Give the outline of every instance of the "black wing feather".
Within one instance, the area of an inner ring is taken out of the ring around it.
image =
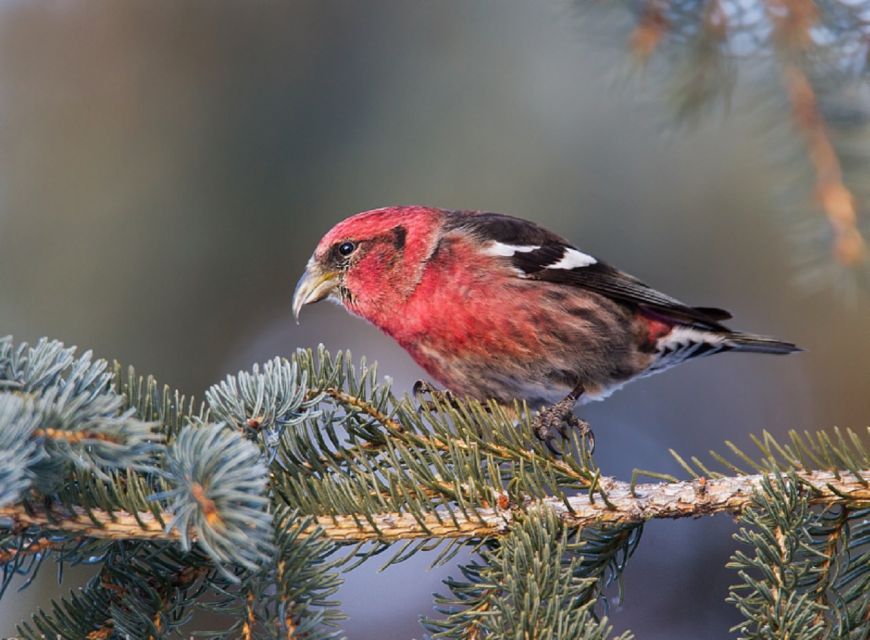
[[[447,229],[461,229],[472,232],[482,240],[490,240],[512,245],[540,247],[534,251],[514,253],[511,263],[528,278],[585,288],[618,301],[643,307],[667,319],[715,330],[728,330],[718,322],[731,318],[731,314],[721,309],[705,307],[692,307],[647,285],[638,279],[601,261],[573,269],[557,269],[549,268],[560,260],[573,246],[560,236],[529,221],[497,213],[456,211],[447,213]]]

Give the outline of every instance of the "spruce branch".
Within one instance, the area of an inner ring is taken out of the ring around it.
[[[91,351],[75,358],[75,348],[65,348],[61,342],[42,339],[33,348],[25,342],[14,348],[11,336],[0,338],[0,381],[7,392],[2,395],[3,404],[0,408],[0,424],[4,427],[2,437],[13,437],[16,431],[28,433],[20,439],[21,454],[27,464],[9,463],[34,482],[39,490],[49,493],[58,489],[70,468],[85,469],[105,480],[110,469],[150,470],[163,449],[162,437],[156,432],[157,423],[140,420],[124,407],[124,398],[114,391],[107,361],[93,359]],[[19,486],[17,482],[10,482],[10,487]]]
[[[334,558],[338,545],[321,534],[317,527],[312,527],[310,520],[289,509],[283,509],[275,514],[275,554],[266,571],[258,574],[243,584],[229,589],[237,597],[215,608],[238,621],[225,631],[233,638],[236,631],[243,637],[262,638],[335,640],[341,635],[337,624],[344,618],[333,597],[341,583]]]
[[[354,514],[313,517],[310,526],[319,528],[327,538],[340,542],[391,541],[419,538],[474,538],[507,535],[516,516],[538,506],[546,506],[558,514],[565,527],[578,528],[640,524],[653,519],[677,519],[719,514],[741,515],[752,503],[754,492],[771,478],[770,473],[715,478],[704,482],[692,481],[634,484],[607,478],[599,480],[607,492],[609,505],[601,501],[590,502],[588,495],[570,496],[567,500],[551,498],[476,509],[470,518],[457,513],[451,518],[430,515],[421,521],[412,515],[398,512],[369,514],[370,520]],[[150,511],[135,514],[78,509],[64,511],[29,505],[0,507],[0,519],[19,529],[32,526],[101,539],[181,540],[183,533],[176,527],[167,530]],[[809,505],[822,507],[870,503],[870,470],[863,470],[856,477],[849,473],[822,471],[795,472],[795,476],[807,493]],[[194,531],[187,531],[187,539],[192,542],[198,539]],[[159,519],[168,522],[173,518],[168,511]]]
[[[175,545],[163,543],[147,543],[132,545],[128,542],[117,542],[108,549],[101,570],[81,589],[54,603],[51,611],[38,610],[29,621],[18,626],[19,635],[29,640],[48,637],[69,638],[137,638],[148,639],[165,637],[185,622],[185,612],[191,601],[212,577],[213,569],[205,556],[198,553],[184,553]]]
[[[171,488],[155,495],[153,499],[170,501],[169,518],[160,518],[168,523],[164,529],[177,531],[183,549],[190,550],[193,538],[220,567],[229,562],[234,562],[252,571],[271,556],[271,518],[267,508],[269,502],[264,493],[266,482],[266,466],[262,463],[260,450],[253,444],[240,438],[238,434],[219,425],[191,425],[183,429],[167,452],[165,475]]]
[[[16,502],[33,483],[35,476],[34,467],[47,456],[32,438],[41,420],[29,398],[7,393],[0,395],[0,436],[0,506]]]
[[[779,476],[765,478],[754,493],[751,506],[740,519],[743,526],[735,536],[736,540],[751,548],[750,555],[739,549],[733,556],[728,566],[737,570],[743,583],[731,588],[729,599],[746,619],[731,630],[740,630],[742,639],[761,638],[792,638],[796,640],[815,640],[822,637],[825,631],[824,616],[826,605],[818,598],[826,556],[816,553],[810,528],[817,524],[818,517],[810,508],[810,503],[801,488],[801,481],[793,473],[788,477]]]
[[[591,611],[596,578],[590,577],[584,567],[585,542],[577,537],[571,537],[563,526],[558,515],[548,507],[535,507],[518,520],[510,533],[489,548],[481,552],[481,561],[461,567],[464,580],[448,579],[445,583],[451,591],[451,596],[435,596],[439,612],[446,616],[442,619],[425,619],[424,624],[433,634],[433,638],[516,638],[539,639],[558,637],[588,640],[604,640],[611,637],[611,628],[606,619],[596,620]],[[629,633],[619,636],[624,640],[632,638]]]
[[[870,632],[870,533],[870,509],[844,507],[838,511],[820,514],[820,524],[811,530],[817,553],[826,557],[819,565],[819,570],[825,576],[816,592],[820,603],[827,605],[824,619],[834,631],[834,637],[848,639],[866,638]]]
[[[807,602],[812,616],[777,618],[783,627],[837,629],[841,637],[858,637],[866,627],[870,572],[866,571],[870,533],[870,455],[858,434],[849,430],[789,435],[782,443],[766,432],[754,440],[760,454],[749,454],[728,443],[729,457],[710,452],[720,471],[697,459],[676,458],[692,480],[645,472],[661,481],[638,484],[605,476],[593,460],[585,437],[574,431],[558,459],[535,437],[527,408],[437,398],[419,407],[411,398],[395,396],[373,367],[354,362],[349,353],[303,350],[230,377],[208,390],[204,405],[116,365],[111,375],[105,364],[46,340],[32,348],[0,340],[0,369],[6,377],[0,392],[0,455],[11,461],[6,473],[12,490],[0,508],[1,593],[17,573],[32,578],[48,556],[61,564],[102,563],[100,577],[20,626],[22,636],[162,638],[185,621],[192,606],[201,606],[231,615],[236,622],[230,630],[207,632],[212,638],[336,638],[341,615],[330,598],[340,582],[338,574],[391,547],[390,566],[424,550],[440,550],[436,564],[448,561],[464,546],[478,550],[480,560],[463,567],[464,581],[451,581],[446,622],[432,622],[436,634],[483,638],[510,638],[507,628],[527,629],[529,637],[548,637],[568,629],[579,638],[608,638],[608,626],[593,615],[611,581],[618,581],[646,521],[717,514],[759,514],[753,523],[772,521],[769,552],[779,559],[768,601],[742,600],[745,611],[757,612]],[[790,479],[785,497],[758,499],[784,475]],[[798,533],[782,518],[793,510],[806,516]],[[533,581],[517,568],[546,567]],[[751,590],[763,588],[746,559]]]
[[[250,372],[242,371],[207,390],[205,395],[212,419],[226,423],[239,431],[254,435],[264,431],[273,432],[280,428],[292,427],[305,417],[307,408],[321,399],[320,394],[307,391],[308,371],[300,371],[298,362],[275,358],[261,366],[255,364]]]

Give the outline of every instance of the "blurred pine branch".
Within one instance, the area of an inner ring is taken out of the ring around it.
[[[870,250],[868,246],[870,194],[867,190],[870,161],[867,134],[870,123],[870,96],[867,82],[870,77],[870,14],[865,2],[853,0],[645,0],[627,3],[604,3],[581,0],[576,4],[592,13],[627,8],[635,23],[625,38],[633,58],[645,67],[656,58],[663,58],[673,79],[670,90],[678,120],[692,119],[718,100],[729,95],[738,71],[758,77],[757,70],[775,68],[779,76],[780,112],[803,145],[803,157],[812,176],[811,198],[792,199],[786,205],[797,228],[814,229],[796,234],[803,237],[799,258],[801,279],[818,285],[848,288],[855,284],[870,288]],[[767,92],[776,85],[766,73],[758,90]],[[812,210],[823,213],[827,229],[819,229],[812,214]]]
[[[849,431],[791,434],[785,443],[763,433],[752,455],[727,442],[729,457],[713,453],[711,463],[675,456],[691,480],[638,471],[663,480],[655,483],[622,482],[608,477],[596,466],[586,437],[574,432],[557,459],[533,434],[525,406],[507,412],[495,405],[439,400],[422,406],[393,394],[374,368],[352,362],[350,354],[300,350],[290,359],[276,359],[212,386],[203,405],[136,374],[46,339],[32,346],[0,339],[0,564],[3,568],[0,594],[20,575],[31,580],[50,557],[60,566],[98,564],[101,571],[83,588],[35,613],[18,628],[24,638],[178,638],[194,609],[204,608],[230,615],[231,628],[201,633],[214,638],[339,638],[341,613],[332,599],[344,572],[389,549],[388,566],[424,550],[439,549],[437,563],[449,562],[464,547],[476,552],[475,559],[458,567],[463,578],[447,580],[449,595],[436,596],[438,616],[423,623],[435,638],[610,638],[604,593],[621,575],[647,520],[719,513],[741,514],[744,524],[733,563],[742,581],[729,596],[745,620],[738,628],[749,637],[786,637],[758,631],[783,628],[791,638],[863,638],[870,606],[870,527],[865,522],[870,493],[870,457],[859,434]]]

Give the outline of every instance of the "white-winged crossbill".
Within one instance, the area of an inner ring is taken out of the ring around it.
[[[573,247],[567,240],[531,222],[496,213],[445,210],[420,206],[401,206],[362,212],[337,224],[321,239],[294,293],[293,310],[297,319],[302,306],[329,297],[395,339],[433,378],[456,395],[508,404],[517,398],[537,409],[565,398],[568,405],[603,398],[630,380],[657,373],[691,358],[727,351],[785,354],[799,349],[793,344],[753,334],[732,331],[720,323],[732,316],[722,309],[689,306]]]

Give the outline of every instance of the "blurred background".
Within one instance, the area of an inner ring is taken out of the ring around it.
[[[666,450],[703,457],[727,439],[748,448],[750,432],[866,426],[870,412],[870,303],[864,294],[847,301],[832,290],[801,288],[790,221],[780,194],[813,187],[785,165],[802,162],[780,104],[751,81],[735,86],[729,108],[677,129],[656,68],[641,77],[628,60],[620,17],[597,21],[568,2],[443,2],[298,0],[291,2],[15,2],[0,3],[0,331],[31,342],[44,334],[121,361],[197,396],[229,372],[320,342],[377,360],[401,392],[425,375],[389,340],[332,304],[306,308],[298,327],[289,313],[291,289],[321,234],[353,212],[390,204],[422,204],[498,211],[530,218],[573,240],[583,249],[692,304],[730,308],[737,327],[794,341],[808,350],[792,358],[719,355],[634,384],[605,401],[582,409],[597,435],[597,459],[605,473],[627,479],[634,467],[681,474]],[[723,567],[733,549],[734,522],[721,518],[650,524],[625,575],[625,602],[610,609],[617,630],[633,629],[641,639],[726,638],[737,617],[723,600],[734,577]],[[431,595],[452,567],[426,571],[430,558],[418,558],[379,574],[377,558],[350,574],[341,593],[350,639],[421,638],[418,616],[431,613]],[[59,588],[49,569],[25,592],[7,594],[0,606],[0,637],[14,635],[14,625]],[[74,588],[84,571],[67,573],[60,590]]]

